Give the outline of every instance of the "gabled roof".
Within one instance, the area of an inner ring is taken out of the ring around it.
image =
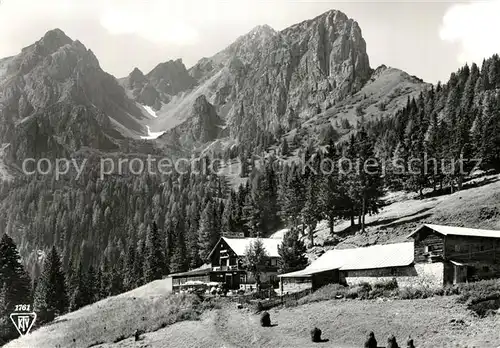
[[[224,240],[235,253],[239,256],[244,256],[247,248],[251,243],[258,239],[261,240],[267,253],[268,257],[280,257],[278,251],[278,245],[281,245],[283,240],[282,239],[266,238],[233,238],[221,237],[215,246],[210,253],[209,256],[214,252],[221,240]]]
[[[244,256],[247,248],[251,243],[259,238],[230,238],[222,237],[221,239],[225,241],[234,252],[239,256]],[[281,245],[282,241],[281,239],[260,238],[266,250],[269,257],[279,257],[278,250],[278,245]]]
[[[328,251],[303,270],[295,272],[279,275],[281,277],[307,277],[313,274],[336,269],[344,271],[353,270],[371,269],[407,266],[413,263],[414,259],[414,242],[402,243],[372,246],[359,248],[345,249],[336,249]]]
[[[500,231],[495,230],[477,229],[468,228],[451,226],[438,225],[430,224],[424,224],[411,234],[408,237],[412,237],[419,232],[424,228],[429,228],[438,233],[442,235],[468,236],[475,237],[496,238],[500,238]]]

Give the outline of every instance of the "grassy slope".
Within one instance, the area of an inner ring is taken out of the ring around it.
[[[92,346],[100,343],[111,342],[132,336],[136,329],[146,331],[154,331],[158,329],[193,316],[193,309],[194,297],[183,295],[170,296],[166,293],[164,281],[159,280],[118,296],[111,297],[58,318],[54,323],[43,327],[20,339],[11,342],[4,347],[7,348],[80,348]]]
[[[9,343],[5,348],[86,347],[102,343],[101,347],[257,347],[309,347],[308,331],[316,324],[331,341],[323,345],[341,348],[359,347],[367,331],[374,330],[383,341],[390,332],[397,334],[401,341],[410,333],[417,341],[419,347],[450,347],[446,343],[448,338],[453,338],[453,347],[473,346],[486,348],[500,346],[500,322],[497,318],[477,319],[463,307],[454,303],[451,298],[437,298],[424,300],[394,301],[390,304],[379,301],[331,301],[309,304],[290,309],[272,310],[272,319],[280,324],[274,328],[266,329],[258,327],[258,317],[247,312],[234,309],[207,312],[201,321],[184,321],[160,329],[165,326],[187,318],[192,314],[193,299],[188,297],[169,297],[165,293],[163,281],[156,281],[128,293],[107,299],[60,318],[53,324],[39,329],[22,339]],[[385,197],[388,203],[380,213],[367,218],[368,228],[365,234],[349,232],[349,221],[340,222],[335,230],[342,239],[342,246],[362,245],[403,240],[405,236],[423,222],[500,229],[500,185],[499,176],[488,176],[471,181],[462,191],[452,194],[430,197],[420,200],[404,193],[395,193]],[[316,241],[321,243],[327,239],[329,232],[325,223],[320,223],[316,233]],[[136,329],[151,331],[139,344],[134,342],[131,336]],[[451,319],[462,319],[465,324],[456,325],[451,323]],[[127,338],[117,343],[112,343],[119,337]]]
[[[447,224],[475,228],[500,229],[500,175],[491,175],[475,179],[466,183],[462,191],[431,197],[430,191],[427,198],[418,199],[415,194],[397,193],[388,194],[385,198],[386,204],[378,214],[366,217],[367,228],[364,234],[351,230],[349,221],[338,221],[335,227],[335,231],[341,242],[338,247],[343,248],[404,241],[407,235],[423,223]],[[326,220],[318,224],[315,234],[315,245],[321,245],[329,239],[329,230]],[[316,254],[324,248],[316,246],[311,251],[311,258],[314,259]],[[286,229],[275,232],[272,237],[281,237]]]
[[[207,312],[202,321],[184,321],[145,335],[140,342],[136,342],[131,338],[115,343],[96,346],[102,348],[149,347],[154,348],[174,347],[226,348],[245,347],[304,348],[318,346],[310,342],[309,331],[316,326],[322,330],[324,338],[330,340],[320,345],[324,347],[347,348],[362,347],[368,331],[374,331],[379,342],[379,346],[385,346],[387,335],[394,334],[403,347],[410,334],[419,348],[470,347],[493,348],[500,344],[500,322],[493,317],[481,319],[474,316],[462,306],[455,304],[455,299],[448,297],[439,297],[431,299],[421,300],[370,301],[343,300],[319,302],[291,308],[275,309],[270,311],[273,328],[262,328],[259,324],[259,316],[244,309],[239,311],[234,303],[229,304],[221,309]]]

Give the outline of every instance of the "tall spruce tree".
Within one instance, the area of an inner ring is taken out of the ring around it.
[[[247,247],[245,251],[243,263],[247,270],[252,274],[255,279],[257,290],[260,290],[261,279],[260,278],[262,271],[265,266],[268,259],[268,255],[263,242],[261,238],[257,238],[252,241]]]
[[[165,272],[165,255],[163,249],[159,231],[155,221],[150,226],[147,236],[146,243],[146,249],[144,265],[144,277],[146,282],[150,282],[157,279],[161,279]]]
[[[65,281],[65,275],[62,268],[61,258],[54,245],[44,261],[42,273],[38,282],[35,296],[34,307],[40,319],[40,322],[45,322],[52,321],[57,316],[65,313],[68,307],[68,298],[67,289]]]
[[[216,219],[214,206],[212,201],[208,201],[200,217],[198,246],[199,248],[199,255],[202,262],[207,262],[209,254],[217,242],[220,236],[220,231],[217,230],[216,222],[215,219]]]
[[[285,233],[282,244],[278,247],[278,251],[280,258],[278,261],[279,271],[282,274],[295,271],[300,270],[306,267],[308,263],[307,257],[305,255],[307,250],[305,244],[300,240],[299,236],[299,232],[297,228],[293,228]]]
[[[86,280],[86,274],[84,266],[82,262],[80,262],[77,269],[73,274],[72,287],[73,289],[69,299],[69,307],[70,311],[74,311],[78,309],[91,303],[91,299],[89,297],[88,284]],[[109,293],[103,294],[103,298],[109,296]]]

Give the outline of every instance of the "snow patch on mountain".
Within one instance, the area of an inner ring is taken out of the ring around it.
[[[146,105],[142,105],[142,106],[148,113],[150,115],[155,118],[157,117],[157,116],[156,112],[152,109],[152,107]]]
[[[165,131],[157,132],[151,132],[150,127],[148,126],[146,126],[148,134],[147,136],[143,136],[139,137],[142,139],[146,139],[150,140],[155,139],[159,137],[165,133]]]

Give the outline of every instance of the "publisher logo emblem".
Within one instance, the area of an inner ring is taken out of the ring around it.
[[[36,313],[32,312],[33,313],[21,313],[15,312],[10,315],[11,320],[16,328],[20,335],[23,336],[29,333],[36,319]]]

